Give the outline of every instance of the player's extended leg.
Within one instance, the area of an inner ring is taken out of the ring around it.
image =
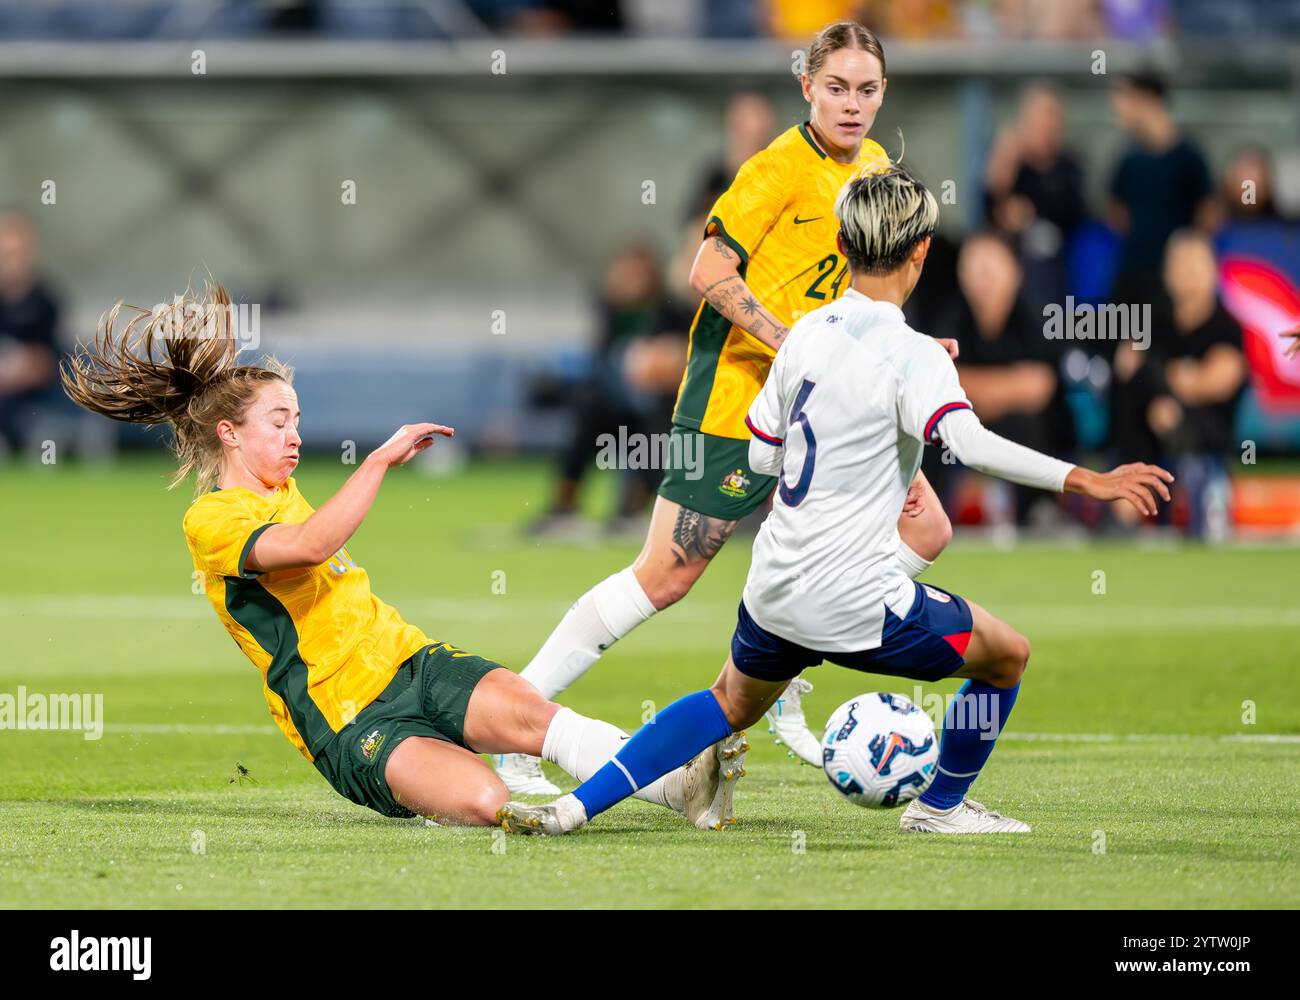
[[[900,537],[898,560],[908,577],[915,579],[931,566],[952,538],[952,526],[935,492],[924,475],[918,471],[908,492],[907,502],[898,522]],[[794,679],[768,712],[769,730],[776,735],[778,744],[783,743],[789,747],[789,755],[811,766],[822,767],[821,739],[808,727],[802,701],[804,696],[813,690],[812,684],[801,676]]]
[[[734,531],[737,522],[715,518],[693,511],[661,496],[657,497],[646,541],[634,564],[598,583],[574,604],[521,674],[547,699],[553,699],[591,668],[607,649],[653,615],[684,597]],[[497,768],[512,793],[558,794],[559,790],[545,780],[535,759],[523,755],[501,755]]]
[[[987,760],[1015,703],[1031,649],[1027,638],[973,602],[967,602],[971,615],[971,637],[965,651],[963,666],[952,675],[967,679],[945,715],[937,775],[927,790],[909,805],[900,820],[901,829],[912,832],[969,833],[1004,832],[1029,832],[1027,824],[992,812],[965,797]]]
[[[430,737],[411,736],[402,740],[390,754],[385,770],[385,779],[396,801],[417,814],[455,825],[488,825],[494,823],[497,811],[510,798],[507,789],[490,767],[472,752],[454,744]]]
[[[632,565],[601,582],[579,598],[521,674],[547,698],[554,698],[591,667],[604,651],[652,615],[676,603],[686,595],[733,532],[737,522],[717,519],[688,509],[663,497],[657,497],[649,530],[642,551]]]
[[[693,766],[703,756],[715,756],[722,770],[722,787],[729,792],[729,780],[743,774],[743,756],[749,745],[743,742],[743,727],[757,722],[785,688],[791,673],[772,681],[741,674],[730,657],[713,687],[674,701],[641,728],[606,765],[572,793],[542,806],[510,802],[500,811],[502,826],[509,832],[557,835],[573,831],[597,815],[690,760]]]
[[[467,705],[463,726],[464,742],[477,753],[520,753],[543,757],[582,782],[588,780],[617,753],[629,737],[608,722],[586,717],[547,700],[529,683],[507,669],[496,669],[485,674],[475,687]],[[636,797],[680,812],[699,826],[711,825],[719,811],[729,811],[730,796],[719,789],[717,756],[709,753],[688,768],[680,768],[636,790]],[[501,797],[493,804],[492,817],[507,799]],[[494,783],[505,787],[495,774]]]

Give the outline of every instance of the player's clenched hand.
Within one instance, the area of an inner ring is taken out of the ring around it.
[[[916,517],[925,511],[924,494],[924,489],[919,479],[914,479],[908,489],[902,513],[909,517]]]
[[[405,464],[418,453],[431,446],[438,435],[450,438],[454,435],[454,429],[447,426],[430,423],[421,423],[410,425],[404,425],[386,442],[371,453],[370,457],[385,464],[390,467]]]
[[[948,352],[950,359],[955,361],[958,357],[959,353],[959,344],[955,339],[947,338],[934,338]]]
[[[1101,501],[1127,501],[1145,517],[1157,513],[1157,496],[1166,501],[1171,500],[1167,484],[1174,482],[1174,476],[1160,467],[1143,463],[1131,463],[1117,468],[1107,473],[1099,473],[1079,467],[1072,469],[1065,481],[1066,491],[1078,493]]]

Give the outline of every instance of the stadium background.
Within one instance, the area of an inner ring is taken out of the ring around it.
[[[58,313],[49,330],[65,352],[116,299],[149,306],[212,274],[258,311],[260,347],[295,365],[308,450],[301,480],[317,504],[348,474],[349,441],[361,456],[400,423],[428,418],[457,426],[457,443],[388,485],[357,543],[381,593],[430,632],[521,667],[572,598],[635,552],[654,475],[591,468],[598,430],[663,430],[693,299],[684,291],[683,247],[698,241],[700,208],[739,153],[805,118],[793,67],[818,26],[857,15],[882,33],[891,87],[871,135],[955,199],[941,208],[950,284],[930,292],[929,304],[957,301],[956,249],[989,221],[988,158],[1034,81],[1058,94],[1088,216],[1051,255],[1062,290],[1100,302],[1120,250],[1105,228],[1110,180],[1129,142],[1111,110],[1116,82],[1136,71],[1164,78],[1174,119],[1204,155],[1212,182],[1222,292],[1233,293],[1232,259],[1262,263],[1270,277],[1233,298],[1249,364],[1225,459],[1233,490],[1208,546],[1192,538],[1181,506],[1168,525],[1138,528],[1074,506],[1018,518],[1007,495],[969,478],[944,484],[958,539],[931,576],[1005,613],[1035,641],[1038,687],[984,781],[1048,813],[1034,858],[993,850],[979,901],[1017,905],[1295,905],[1293,772],[1300,718],[1290,699],[1300,500],[1300,362],[1284,360],[1277,334],[1300,320],[1300,2],[1165,0],[819,3],[279,2],[0,3],[0,208],[8,210],[0,244],[0,369],[41,374],[41,336],[20,325],[27,251]],[[1,396],[8,452],[0,469],[0,510],[10,562],[0,589],[6,647],[0,685],[105,692],[108,727],[99,744],[68,734],[0,733],[11,759],[0,796],[13,821],[0,844],[0,898],[9,905],[448,904],[965,903],[945,886],[961,861],[930,847],[906,856],[887,838],[891,817],[856,813],[764,739],[746,800],[758,840],[687,845],[667,821],[634,806],[610,843],[589,844],[589,869],[547,883],[524,862],[558,848],[528,845],[497,867],[468,835],[385,828],[336,801],[272,730],[246,667],[193,595],[179,523],[187,496],[162,492],[166,464],[157,436],[81,415],[39,382]],[[635,728],[645,699],[662,703],[710,676],[722,654],[748,555],[741,539],[667,624],[651,623],[571,693],[573,705]],[[1085,458],[1111,459],[1110,356],[1052,361]],[[870,900],[835,896],[840,871],[869,842],[899,868],[898,882]],[[1106,824],[1087,803],[1110,801],[1141,869],[1083,871]],[[773,845],[793,872],[786,804],[824,815],[804,825],[811,859],[777,888],[759,884]],[[851,675],[823,673],[810,708],[815,717],[865,686]],[[723,859],[750,879],[716,898],[690,874]],[[445,877],[436,890],[413,888],[396,871],[412,851]],[[1254,781],[1261,818],[1246,838],[1233,825],[1240,785]],[[367,896],[352,884],[369,851],[392,862]],[[1151,790],[1135,780],[1155,755],[1166,777],[1151,821]],[[569,514],[559,472],[582,470],[581,514]],[[1242,177],[1271,193],[1266,213],[1241,208]],[[321,850],[316,881],[293,857]],[[619,853],[625,836],[647,850],[638,864]],[[1016,247],[1027,262],[1042,245],[1022,233]],[[259,783],[227,780],[238,759]],[[1045,295],[1029,266],[1022,296]],[[1064,779],[1069,808],[1047,793]],[[212,854],[191,850],[198,830]]]

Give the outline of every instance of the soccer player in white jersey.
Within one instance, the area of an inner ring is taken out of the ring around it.
[[[952,833],[1028,833],[1027,824],[987,809],[966,795],[987,760],[1016,699],[1030,653],[1029,640],[972,601],[908,578],[897,562],[898,518],[925,445],[943,443],[965,466],[1021,484],[1132,504],[1142,515],[1152,515],[1174,477],[1159,467],[1132,463],[1102,475],[1019,446],[985,429],[974,414],[944,348],[906,325],[901,308],[919,278],[939,212],[933,195],[905,171],[897,166],[850,180],[837,198],[838,244],[850,265],[851,291],[796,322],[748,416],[751,467],[780,477],[772,511],[759,532],[727,663],[714,686],[673,702],[623,746],[615,758],[573,792],[541,807],[509,802],[497,815],[507,832],[567,833],[658,777],[761,718],[792,676],[825,660],[853,669],[929,682],[956,675],[967,680],[944,721],[936,778],[900,817],[902,831]]]

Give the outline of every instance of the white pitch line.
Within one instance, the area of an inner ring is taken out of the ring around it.
[[[1145,743],[1202,742],[1300,745],[1300,734],[1210,734],[1076,733],[1026,732],[1008,731],[1000,735],[1000,739],[1011,741],[1055,743]],[[259,735],[280,733],[277,727],[267,724],[107,723],[104,727],[104,731],[132,735]]]
[[[1158,607],[1127,604],[1107,597],[1084,597],[1075,605],[998,605],[992,609],[1001,617],[1016,624],[1029,634],[1130,632],[1151,629],[1300,628],[1300,606],[1203,606]],[[212,618],[213,611],[203,596],[135,596],[80,594],[76,595],[30,595],[0,598],[0,618],[195,620]],[[567,608],[552,601],[485,596],[481,599],[388,599],[409,620],[418,624],[468,622],[552,623],[560,619]],[[694,600],[685,602],[665,614],[678,625],[717,625],[725,631],[734,623],[735,605],[730,602]]]
[[[1008,731],[1000,734],[999,739],[1013,741],[1067,743],[1155,743],[1178,742],[1226,742],[1256,744],[1300,744],[1300,734],[1157,734],[1135,733],[1114,734],[1102,733],[1044,733]]]
[[[196,724],[174,723],[161,724],[139,723],[106,723],[103,727],[106,732],[122,733],[130,735],[250,735],[273,734],[281,731],[275,726],[267,724]]]

